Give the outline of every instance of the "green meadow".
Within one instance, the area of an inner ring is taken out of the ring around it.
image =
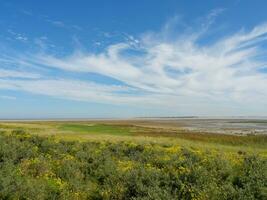
[[[65,122],[67,121],[52,121],[44,122],[46,121],[34,122],[0,122],[0,130],[8,132],[11,132],[15,130],[22,130],[28,133],[46,137],[51,135],[55,138],[66,140],[93,141],[98,140],[108,140],[109,142],[124,141],[134,141],[143,143],[150,142],[156,143],[179,144],[190,146],[201,146],[204,148],[223,148],[223,150],[235,150],[237,149],[255,152],[266,152],[267,136],[265,135],[249,135],[245,136],[209,133],[204,133],[197,131],[189,131],[182,128],[173,128],[154,126],[145,126],[129,121],[123,121],[79,121],[81,122],[73,121]]]

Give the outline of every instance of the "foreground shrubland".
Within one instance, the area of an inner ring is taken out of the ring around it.
[[[10,134],[2,132],[0,136],[0,199],[122,199],[248,199],[267,199],[267,155],[254,155],[243,151],[233,152],[224,152],[171,145],[124,142],[72,142],[60,141],[52,137],[46,138],[30,135],[20,131],[14,131]]]

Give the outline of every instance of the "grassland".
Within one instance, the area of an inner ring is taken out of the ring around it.
[[[267,199],[267,135],[249,135],[245,136],[210,133],[204,133],[197,131],[189,131],[181,127],[144,121],[121,121],[46,121],[0,122],[0,199],[141,199],[252,199]]]
[[[112,142],[121,141],[134,141],[143,143],[150,142],[157,143],[178,144],[190,146],[201,146],[204,148],[222,148],[225,150],[234,150],[238,149],[248,151],[263,152],[267,151],[267,135],[251,135],[243,136],[211,133],[196,131],[189,131],[179,127],[170,127],[160,126],[160,122],[155,125],[153,123],[149,124],[143,122],[129,121],[124,121],[56,121],[24,122],[0,122],[0,129],[9,132],[20,129],[32,134],[36,134],[40,136],[52,136],[58,139],[68,140],[91,141],[95,141],[99,140]]]

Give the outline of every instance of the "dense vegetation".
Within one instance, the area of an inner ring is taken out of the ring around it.
[[[256,155],[242,151],[234,152],[225,152],[214,150],[206,150],[178,145],[167,145],[155,143],[119,142],[93,142],[63,141],[53,137],[41,137],[28,134],[21,130],[0,133],[0,199],[122,199],[243,199],[267,199],[267,155]]]

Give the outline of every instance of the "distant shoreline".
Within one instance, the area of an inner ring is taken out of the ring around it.
[[[222,120],[241,119],[248,120],[252,119],[263,120],[267,120],[267,116],[181,116],[173,117],[169,116],[171,117],[131,117],[119,118],[114,117],[106,118],[4,118],[0,119],[0,121],[96,121],[101,120],[105,121],[116,120],[177,120],[187,120],[185,119],[192,120],[198,120],[204,119],[209,120],[215,119]]]

